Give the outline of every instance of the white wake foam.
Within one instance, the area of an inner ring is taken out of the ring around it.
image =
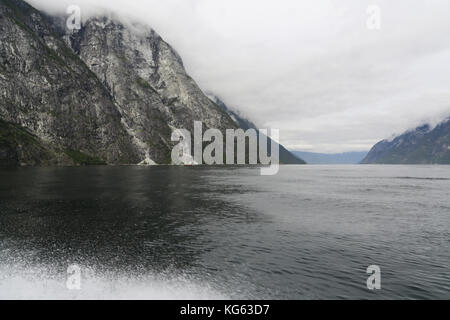
[[[176,276],[147,274],[138,276],[129,276],[121,274],[103,274],[90,270],[82,270],[81,285],[81,290],[69,290],[66,285],[67,275],[54,273],[47,267],[38,267],[28,268],[6,265],[0,265],[0,300],[7,300],[81,300],[123,300],[127,299],[138,300],[187,300],[228,299],[227,295],[219,292],[206,282],[194,280],[187,276],[180,275]]]

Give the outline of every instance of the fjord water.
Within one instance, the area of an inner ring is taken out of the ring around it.
[[[204,299],[252,298],[299,299],[450,299],[450,168],[446,166],[283,166],[278,175],[262,177],[257,168],[169,167],[109,167],[0,169],[0,299]],[[81,291],[71,291],[66,288],[67,268],[74,263],[82,270]],[[371,265],[381,266],[382,290],[368,291],[366,268]]]

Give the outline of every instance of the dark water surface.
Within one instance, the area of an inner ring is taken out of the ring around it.
[[[450,166],[285,166],[277,176],[261,177],[258,169],[248,168],[104,167],[0,169],[0,298],[4,298],[171,299],[264,298],[287,299],[367,298],[450,299]],[[366,288],[366,267],[377,264],[382,269],[382,289],[374,293]],[[67,269],[72,263],[82,267],[82,291],[71,291],[66,288]]]

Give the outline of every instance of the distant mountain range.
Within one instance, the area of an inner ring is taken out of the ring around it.
[[[358,164],[364,159],[368,152],[351,152],[335,154],[316,153],[299,151],[293,151],[293,154],[305,160],[309,164]]]
[[[391,140],[383,140],[375,145],[362,162],[365,164],[450,164],[450,119],[448,119],[433,128],[429,125],[424,125],[419,127],[414,130],[409,131]]]

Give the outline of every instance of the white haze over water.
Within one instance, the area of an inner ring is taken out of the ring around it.
[[[263,127],[281,128],[281,142],[290,148],[316,152],[336,152],[366,150],[379,140],[389,137],[427,122],[435,124],[450,115],[450,18],[450,0],[346,0],[307,0],[145,0],[28,0],[30,4],[53,13],[64,11],[68,5],[75,4],[81,6],[84,17],[102,12],[101,7],[147,22],[181,54],[188,71],[205,91],[215,92],[232,107],[237,109]],[[370,5],[379,5],[382,14],[381,30],[368,30],[366,9]]]

